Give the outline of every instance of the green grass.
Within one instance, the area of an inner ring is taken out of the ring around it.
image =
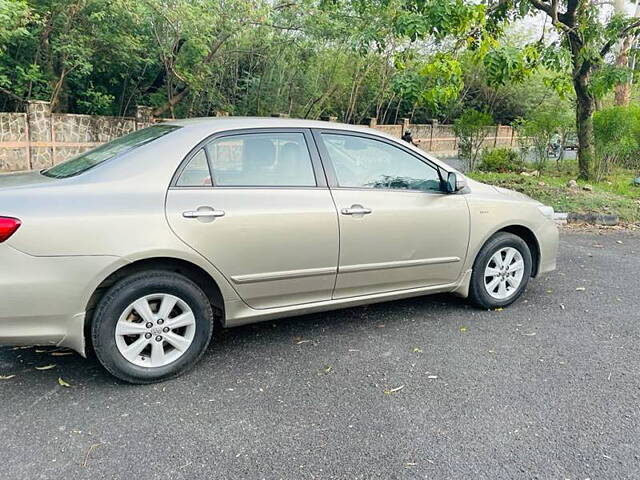
[[[631,180],[639,175],[635,171],[618,169],[601,182],[590,182],[578,181],[581,191],[573,192],[567,187],[567,182],[572,179],[576,179],[576,166],[574,162],[568,162],[561,167],[560,171],[551,165],[538,177],[529,177],[516,173],[496,173],[474,172],[468,175],[477,181],[518,191],[544,203],[553,206],[556,211],[563,212],[617,214],[622,222],[629,223],[640,223],[640,186],[634,186]],[[587,183],[593,187],[592,193],[581,189]]]

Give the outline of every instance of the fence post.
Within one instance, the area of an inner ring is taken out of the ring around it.
[[[409,129],[410,123],[410,119],[408,118],[402,118],[402,130],[401,135],[403,135],[405,131]]]
[[[498,143],[498,138],[500,130],[501,124],[498,123],[496,126],[495,132],[494,143],[494,148],[496,148]]]
[[[433,148],[433,142],[435,130],[437,128],[438,124],[438,120],[436,119],[432,119],[432,121],[430,125],[430,131],[429,150],[430,152],[434,151]]]
[[[273,113],[272,112],[271,117],[280,118],[289,118],[289,115],[284,113]]]
[[[29,169],[40,169],[52,166],[54,161],[53,156],[53,130],[51,108],[50,102],[42,101],[29,101],[27,104],[27,115],[29,151]]]
[[[337,122],[337,116],[330,116],[324,115],[326,116],[322,116],[319,118],[323,121],[333,122]]]
[[[154,122],[153,115],[153,108],[148,106],[137,105],[136,108],[135,121],[136,119],[136,130],[143,128]]]
[[[369,120],[369,127],[372,128],[376,128],[377,124],[377,118],[375,117],[371,117]]]

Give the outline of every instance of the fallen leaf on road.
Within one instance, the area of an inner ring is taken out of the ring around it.
[[[530,333],[524,333],[521,335],[526,336],[535,336],[536,334],[536,332],[532,332]]]
[[[333,367],[330,365],[326,365],[319,374],[325,374],[325,375],[330,373],[333,371]]]
[[[430,375],[426,378],[431,379],[438,379],[438,376],[436,375]]]
[[[94,448],[103,445],[99,443],[100,444],[93,444],[88,448],[83,464],[83,468],[86,468],[88,463],[89,457]]]
[[[559,304],[561,309],[564,310],[565,310],[565,305],[563,304]]]
[[[463,333],[467,331],[466,327],[460,327],[460,332],[461,332]]]
[[[603,245],[599,244],[594,244],[593,247],[598,248],[603,248]]]
[[[576,291],[584,291],[587,289],[584,287],[578,287],[577,286]]]
[[[621,244],[623,244],[623,242],[619,240],[617,240],[616,243]]]
[[[413,348],[413,353],[423,353],[422,349],[421,349],[417,347]]]
[[[0,380],[8,380],[13,378],[17,375],[13,375],[1,376],[0,374]]]
[[[547,291],[546,289],[546,293],[550,294],[554,292],[553,291],[552,289],[548,289]]]
[[[385,394],[389,395],[397,392],[403,389],[404,388],[404,384],[400,386],[395,388],[389,389],[384,390],[384,394]]]
[[[66,351],[64,352],[54,352],[50,354],[53,356],[63,356],[72,355],[75,353],[70,351]]]
[[[503,308],[501,307],[497,308],[493,310],[497,312],[503,311]]]
[[[51,364],[47,365],[38,367],[35,367],[35,369],[41,371],[48,370],[52,369],[56,367],[56,364]]]
[[[58,384],[62,386],[62,387],[69,388],[72,386],[67,382],[61,378],[59,376],[58,380]]]

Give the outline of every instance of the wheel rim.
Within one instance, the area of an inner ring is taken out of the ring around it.
[[[484,274],[484,285],[485,289],[490,296],[496,299],[502,300],[511,297],[518,289],[521,285],[524,273],[524,261],[520,252],[516,249],[512,247],[505,247],[495,252],[491,257],[486,266]]]
[[[142,297],[130,304],[124,311],[118,320],[115,331],[115,339],[118,350],[127,361],[138,366],[152,368],[164,366],[176,361],[185,354],[193,341],[196,328],[195,316],[186,302],[176,296],[159,293]]]

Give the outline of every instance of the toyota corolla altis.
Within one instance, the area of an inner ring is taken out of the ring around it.
[[[176,376],[195,364],[204,353],[218,327],[229,327],[276,318],[440,292],[452,292],[485,309],[507,306],[522,294],[530,277],[555,269],[558,240],[552,209],[521,194],[475,182],[417,148],[374,130],[342,124],[296,120],[227,117],[166,122],[134,132],[44,171],[0,175],[0,345],[65,345],[84,355],[90,346],[109,373],[129,382],[148,383]]]

